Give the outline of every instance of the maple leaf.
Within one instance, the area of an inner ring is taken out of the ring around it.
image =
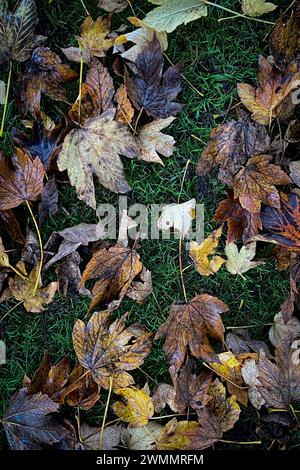
[[[95,312],[89,321],[87,326],[80,320],[76,321],[73,331],[73,343],[75,352],[81,365],[86,369],[90,370],[95,381],[105,389],[109,389],[110,385],[110,378],[113,378],[113,388],[127,387],[135,382],[133,378],[127,371],[140,367],[151,350],[151,340],[152,334],[139,324],[133,324],[125,329],[126,314],[109,325],[110,312]]]
[[[60,149],[63,140],[67,131],[67,126],[64,124],[59,124],[49,129],[45,127],[42,119],[39,118],[33,123],[30,137],[17,129],[13,128],[11,134],[14,144],[27,152],[33,161],[37,156],[41,161],[47,171],[53,163]]]
[[[152,122],[141,127],[139,131],[138,136],[136,137],[138,145],[140,149],[140,153],[138,157],[139,160],[143,160],[147,162],[159,163],[163,165],[162,161],[158,154],[159,153],[166,157],[170,157],[174,151],[175,139],[171,136],[165,134],[160,131],[168,126],[173,122],[175,118],[171,117],[166,119],[158,119]]]
[[[46,287],[42,289],[42,283],[40,277],[38,283],[38,288],[35,293],[35,287],[38,274],[38,268],[36,265],[30,273],[28,278],[22,278],[17,275],[13,278],[9,278],[9,289],[12,296],[18,301],[22,301],[25,309],[29,312],[38,313],[44,311],[45,309],[44,305],[51,303],[57,290],[58,286],[58,282],[52,282]],[[27,273],[23,261],[18,261],[17,267],[21,273],[27,276]]]
[[[29,156],[20,149],[15,149],[15,155],[12,161],[14,164],[15,168],[13,168],[8,158],[4,154],[0,152],[0,210],[7,210],[18,206],[26,201],[32,201],[36,200],[43,190],[44,168],[38,157],[32,162]]]
[[[270,48],[276,64],[279,68],[283,69],[295,59],[298,63],[300,59],[300,4],[297,2],[293,13],[285,23],[281,18],[276,24],[270,36]]]
[[[229,310],[227,305],[217,298],[206,294],[201,294],[190,300],[192,301],[173,304],[171,308],[169,318],[158,330],[156,334],[155,339],[166,337],[164,349],[167,359],[171,366],[174,373],[180,369],[184,362],[187,353],[189,348],[192,355],[200,359],[211,361],[218,360],[218,358],[209,342],[209,337],[223,343],[224,339],[224,327],[220,315]]]
[[[116,450],[116,448],[120,443],[122,430],[123,430],[122,426],[107,426],[104,430],[102,435],[101,432],[101,428],[97,427],[93,427],[85,423],[84,422],[80,428],[80,438],[85,450]]]
[[[240,170],[234,179],[234,197],[238,198],[242,207],[252,213],[256,213],[260,211],[261,203],[276,208],[280,209],[280,197],[275,185],[282,185],[291,183],[291,180],[281,168],[277,165],[270,164],[271,157],[267,155],[256,155],[248,160],[246,166]]]
[[[191,200],[180,204],[171,204],[163,206],[161,211],[161,215],[157,223],[157,227],[161,230],[170,230],[170,228],[173,228],[176,235],[178,235],[182,240],[187,234],[191,226],[192,221],[195,217],[195,213],[196,199]]]
[[[83,124],[89,118],[97,116],[113,107],[113,97],[115,92],[113,82],[107,68],[103,66],[101,62],[98,59],[92,58],[85,82],[81,87],[81,101],[80,113],[79,112],[79,99],[77,99],[68,113],[73,121],[78,122],[80,114],[80,123]]]
[[[242,10],[245,15],[252,17],[258,17],[264,14],[274,11],[277,7],[278,6],[274,4],[265,0],[242,0]]]
[[[56,101],[66,101],[66,91],[63,85],[72,81],[77,78],[78,74],[70,68],[68,64],[63,64],[59,56],[48,48],[44,47],[39,47],[33,51],[31,59],[27,62],[25,72],[22,76],[21,87],[21,100],[26,112],[28,111],[34,116],[40,116],[41,112],[40,106],[41,104],[41,95],[44,94]]]
[[[195,449],[192,446],[192,438],[187,435],[188,433],[192,433],[199,429],[199,423],[195,421],[180,421],[178,422],[176,418],[174,418],[167,423],[161,431],[158,437],[157,442],[157,450],[189,450]]]
[[[114,13],[119,13],[126,9],[128,6],[128,1],[126,0],[99,0],[98,6],[103,9],[109,12]]]
[[[115,414],[123,421],[129,423],[130,427],[138,427],[147,426],[149,419],[154,415],[154,405],[152,399],[143,389],[141,390],[131,387],[113,390],[114,392],[120,396],[125,399],[125,403],[118,401],[114,403],[112,407]]]
[[[242,247],[239,252],[237,245],[234,243],[230,243],[226,245],[225,249],[225,253],[227,257],[226,266],[227,270],[232,274],[236,274],[241,275],[254,268],[263,264],[263,261],[252,261],[256,254],[256,243],[252,242]]]
[[[94,308],[98,303],[103,302],[109,303],[119,297],[119,303],[125,295],[134,278],[142,271],[143,266],[137,252],[120,244],[116,244],[108,249],[103,248],[95,252],[86,267],[82,275],[81,286],[91,279],[98,279],[92,290],[93,298],[90,306],[90,310]]]
[[[262,228],[262,225],[259,212],[252,214],[250,213],[241,206],[238,199],[234,199],[234,192],[229,190],[227,198],[221,201],[216,211],[214,218],[217,222],[227,223],[227,244],[239,240],[243,234],[243,242],[245,243],[248,238],[257,234],[258,230]]]
[[[270,234],[257,237],[260,238],[259,239],[279,244],[289,250],[296,252],[300,252],[300,197],[296,194],[292,193],[288,194],[280,193],[280,200],[281,204],[276,207],[266,207],[262,212],[262,223],[264,228],[268,230]]]
[[[86,374],[85,370],[80,364],[76,364],[76,365],[68,377],[68,381],[58,394],[60,402],[66,401],[66,403],[70,406],[78,407],[83,410],[90,410],[100,398],[100,388],[98,384],[93,380],[91,373]]]
[[[25,387],[14,394],[10,401],[7,412],[2,421],[10,449],[15,450],[39,450],[44,446],[58,442],[64,438],[68,431],[60,425],[58,419],[51,414],[58,411],[59,405],[51,400],[48,396],[40,393],[29,396]]]
[[[272,357],[272,356],[266,343],[265,342],[252,339],[250,335],[248,330],[243,328],[241,329],[236,328],[233,332],[229,332],[226,336],[226,344],[229,349],[233,354],[238,355],[242,353],[248,353],[252,351],[259,353],[262,348],[268,357]]]
[[[130,77],[128,71],[125,75],[125,83],[129,97],[134,106],[138,110],[143,110],[151,117],[155,119],[166,118],[173,116],[179,113],[183,106],[173,101],[181,91],[181,78],[178,66],[170,66],[163,75],[164,60],[160,43],[155,35],[153,40],[145,45],[136,60],[137,75]]]
[[[296,349],[292,348],[293,340],[293,336],[290,333],[281,339],[275,354],[276,364],[266,358],[263,352],[260,355],[258,366],[259,372],[258,378],[259,382],[258,389],[266,403],[266,407],[280,409],[289,409],[290,405],[300,402],[300,369],[298,361],[294,359]]]
[[[209,237],[208,237],[200,244],[192,240],[190,244],[190,255],[194,263],[195,267],[200,274],[204,276],[209,276],[215,274],[221,267],[225,261],[221,256],[215,255],[215,251],[219,243],[219,240],[222,234],[223,226],[220,226],[217,230],[213,231]],[[213,258],[209,258],[210,255]]]
[[[259,87],[256,89],[251,85],[243,83],[238,84],[238,93],[241,100],[244,105],[252,114],[252,119],[263,125],[269,125],[275,117],[280,118],[283,112],[285,113],[284,117],[292,111],[295,105],[291,105],[287,108],[285,99],[289,96],[291,92],[299,87],[300,71],[293,73],[293,71],[286,70],[284,75],[266,58],[261,56],[259,60]]]
[[[134,110],[128,97],[127,92],[125,85],[122,84],[118,89],[115,94],[114,99],[116,106],[116,113],[115,118],[117,121],[127,125],[131,123],[134,116]]]
[[[157,441],[159,437],[161,431],[163,427],[155,421],[151,421],[145,426],[137,428],[133,428],[129,426],[122,431],[121,438],[122,444],[127,448],[131,450],[155,450],[157,445]]]
[[[153,3],[159,6],[147,14],[144,20],[149,26],[159,31],[165,31],[169,33],[173,32],[179,25],[188,23],[208,14],[207,6],[204,0],[149,0]]]
[[[215,166],[219,166],[220,168],[218,177],[221,182],[230,186],[233,186],[233,179],[236,174],[251,156],[267,152],[270,147],[270,140],[266,128],[256,123],[251,123],[248,117],[246,119],[232,120],[220,125],[212,130],[209,143],[203,152],[197,165],[197,174],[200,176],[205,176],[211,172]]]
[[[114,39],[107,37],[110,31],[111,25],[111,15],[99,17],[94,22],[90,16],[86,17],[81,27],[81,35],[76,38],[81,46],[82,50],[78,47],[61,48],[63,52],[69,60],[79,62],[83,59],[84,62],[89,62],[94,57],[105,57],[107,50],[111,48],[114,43]]]
[[[101,115],[87,120],[83,128],[72,130],[65,139],[63,145],[57,164],[60,171],[67,170],[71,185],[75,187],[78,198],[96,210],[95,188],[94,190],[93,174],[96,174],[101,184],[105,187],[115,192],[125,193],[130,190],[124,175],[123,165],[119,155],[123,155],[129,158],[133,158],[138,156],[138,149],[134,138],[124,125],[114,120],[115,113],[115,109],[110,109]]]
[[[47,38],[43,36],[38,36],[34,34],[34,29],[38,21],[35,0],[21,0],[19,3],[17,8],[14,13],[9,11],[6,0],[2,0],[0,7],[0,63],[6,62],[8,60],[14,60],[20,62],[27,60],[30,56],[33,49],[41,44]]]

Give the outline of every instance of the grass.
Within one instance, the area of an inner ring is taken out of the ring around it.
[[[181,27],[169,36],[168,57],[174,62],[181,62],[184,75],[203,96],[199,94],[185,82],[180,100],[185,104],[185,108],[168,131],[177,139],[177,149],[173,157],[164,160],[165,167],[135,162],[125,162],[126,174],[133,191],[129,196],[130,202],[138,202],[143,204],[176,202],[180,192],[180,187],[187,159],[191,160],[181,197],[182,202],[195,197],[197,201],[205,204],[205,235],[209,234],[215,226],[212,219],[215,209],[225,193],[225,188],[212,176],[201,182],[195,177],[195,167],[200,154],[209,138],[211,129],[235,114],[229,108],[237,103],[236,84],[244,81],[256,83],[258,54],[267,51],[267,37],[271,26],[241,19],[218,22],[219,17],[227,16],[216,9],[210,8],[209,17]],[[1,399],[0,416],[4,413],[10,396],[21,386],[25,374],[31,376],[41,361],[44,349],[48,349],[54,362],[64,355],[74,356],[71,338],[72,328],[77,318],[86,319],[88,303],[84,298],[75,295],[64,298],[57,294],[55,299],[44,314],[27,314],[21,306],[17,307],[1,322],[1,318],[17,303],[13,301],[0,305],[0,336],[7,343],[7,364],[0,368],[0,395]],[[234,277],[223,268],[214,276],[208,278],[202,277],[191,267],[184,272],[187,294],[189,298],[204,291],[219,297],[231,308],[222,318],[226,326],[250,325],[253,337],[266,340],[270,323],[288,292],[287,275],[276,271],[268,248],[259,254],[267,259],[266,264],[248,272],[244,278]],[[143,307],[125,299],[116,315],[129,311],[129,321],[140,321],[154,332],[167,317],[170,306],[174,301],[183,299],[178,266],[178,241],[143,241],[139,250],[145,266],[152,271],[155,297],[151,296]],[[53,0],[50,6],[45,0],[38,3],[40,21],[43,26],[43,34],[50,36],[47,45],[59,53],[59,49],[75,43],[74,37],[79,31],[84,15],[80,0]],[[44,243],[52,231],[57,230],[83,222],[97,222],[94,213],[77,199],[74,190],[67,184],[61,184],[60,189],[60,209],[57,215],[44,226],[42,234]],[[161,343],[155,342],[152,353],[142,368],[152,378],[149,383],[151,388],[161,381],[170,381]],[[11,127],[21,125],[17,104],[17,72],[13,76],[13,84],[4,136],[0,143],[0,148],[11,155],[12,149],[9,134]],[[243,409],[241,419],[232,435],[232,439],[250,440],[255,437],[257,417],[252,409]],[[99,425],[104,410],[106,397],[105,392],[99,404],[88,413],[82,413],[82,420]],[[97,186],[97,203],[108,202],[117,204],[117,196]],[[64,105],[44,100],[45,110],[53,116],[65,109]],[[133,2],[138,16],[152,6],[146,0]],[[85,0],[86,7],[95,18],[99,11],[96,7],[97,1]],[[137,370],[134,374],[138,383],[143,385],[147,378],[143,372]],[[221,3],[229,8],[239,10],[239,1],[229,0]],[[115,15],[114,24],[118,26],[125,21],[126,15]],[[70,96],[76,97],[77,87],[70,87]],[[5,79],[5,71],[1,71],[0,79]],[[278,2],[284,8],[289,2]],[[54,278],[54,269],[50,277]]]

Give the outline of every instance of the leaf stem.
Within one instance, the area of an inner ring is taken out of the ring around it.
[[[40,260],[37,275],[37,277],[33,291],[33,295],[35,295],[39,285],[40,277],[41,279],[41,274],[44,258],[43,247],[42,243],[41,234],[37,223],[29,203],[26,199],[26,204],[32,219],[35,226],[40,248]]]
[[[28,277],[24,275],[19,271],[11,265],[10,266],[10,263],[8,267],[17,274],[20,278],[24,280],[28,280]]]
[[[79,103],[78,114],[78,120],[79,126],[81,123],[81,110],[82,94],[82,90],[83,72],[83,48],[81,43],[79,40],[78,45],[79,43],[80,55],[80,68],[79,87],[79,92],[78,99]]]
[[[244,441],[235,441],[219,439],[219,442],[230,444],[245,445],[261,445],[262,443],[262,441],[248,441],[250,442]]]
[[[2,119],[0,133],[0,138],[3,136],[5,121],[7,111],[9,94],[11,81],[12,69],[12,63],[10,60],[9,65],[9,72],[7,86],[5,100],[4,106]]]
[[[113,377],[110,377],[110,382],[109,391],[106,404],[101,430],[100,437],[100,449],[102,449],[103,445],[103,437],[105,425],[106,420],[108,412],[109,405],[112,391],[113,379]]]
[[[264,20],[257,18],[248,16],[244,14],[240,13],[237,12],[221,5],[211,2],[207,0],[203,0],[203,3],[220,9],[229,13],[237,17],[239,17],[250,20],[255,21],[262,23],[267,24],[274,26],[276,24],[273,22],[269,22],[271,21]]]
[[[87,8],[83,0],[80,0],[81,3],[84,9],[86,14],[88,15],[86,16],[91,16],[88,10],[87,9]]]

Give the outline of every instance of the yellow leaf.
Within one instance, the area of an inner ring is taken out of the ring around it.
[[[118,417],[124,421],[129,423],[131,427],[139,427],[147,425],[149,418],[153,417],[154,411],[154,405],[152,399],[145,391],[129,387],[115,390],[115,393],[121,396],[125,399],[125,403],[118,401],[113,404],[113,409],[115,413]]]
[[[158,441],[157,450],[188,450],[191,444],[191,440],[186,434],[186,433],[200,428],[199,423],[195,421],[183,421],[177,422],[176,418],[174,418],[168,422],[162,430],[159,437]]]
[[[219,242],[219,238],[222,236],[223,225],[216,230],[212,232],[210,236],[203,241],[200,245],[196,241],[191,241],[190,248],[190,255],[194,263],[197,270],[201,275],[208,276],[214,274],[218,271],[225,261],[221,256],[215,255],[215,252]],[[210,255],[213,258],[209,258]]]

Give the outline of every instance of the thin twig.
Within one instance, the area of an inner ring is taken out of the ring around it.
[[[80,0],[81,3],[84,9],[87,16],[91,16],[83,0]]]
[[[110,377],[110,382],[108,396],[107,400],[104,414],[103,419],[100,435],[100,449],[104,448],[103,447],[103,437],[105,425],[106,420],[108,412],[109,405],[112,391],[113,379],[114,378]]]
[[[5,121],[7,111],[9,94],[11,81],[12,67],[12,63],[10,60],[9,65],[9,72],[7,85],[6,92],[5,101],[4,106],[2,119],[0,133],[0,137],[2,137],[3,136]]]

